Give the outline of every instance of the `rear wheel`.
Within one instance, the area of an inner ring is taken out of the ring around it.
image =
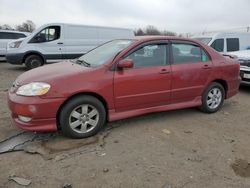
[[[102,103],[97,99],[95,97],[83,95],[84,96],[78,96],[68,101],[61,111],[60,115],[59,116],[59,120],[60,124],[63,134],[72,138],[84,138],[92,136],[96,134],[102,127],[105,124],[106,120],[106,112],[104,107]]]
[[[43,65],[43,63],[44,63],[42,58],[40,56],[36,55],[28,55],[30,56],[26,57],[25,62],[24,62],[26,67],[28,70],[36,68]]]
[[[202,98],[202,105],[200,108],[200,110],[206,113],[213,113],[218,111],[222,106],[224,102],[225,95],[225,91],[224,87],[220,84],[216,82],[213,82],[206,90],[203,95]]]

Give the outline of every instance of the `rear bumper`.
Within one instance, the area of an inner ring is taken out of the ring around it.
[[[39,97],[28,97],[18,96],[14,93],[8,93],[8,104],[10,111],[11,109],[12,114],[11,116],[13,121],[16,125],[22,129],[30,131],[39,132],[47,132],[56,131],[57,129],[57,122],[56,118],[59,107],[60,107],[64,100],[63,98],[49,99],[43,99]],[[32,118],[29,122],[27,122],[21,121],[18,116],[19,115]]]
[[[23,61],[24,54],[20,53],[14,53],[12,54],[6,54],[6,58],[7,62],[11,63],[12,64],[20,65],[24,62]]]
[[[237,79],[235,79],[228,81],[228,89],[227,93],[226,98],[227,99],[234,96],[235,95],[239,92],[239,90],[241,79],[239,75]]]

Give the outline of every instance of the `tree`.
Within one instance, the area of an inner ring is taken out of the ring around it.
[[[0,25],[0,29],[7,30],[14,30],[10,25],[6,24],[2,25]]]
[[[148,26],[147,27],[143,29],[139,28],[140,29],[135,30],[135,34],[136,36],[151,35],[159,35],[170,36],[174,36],[178,35],[174,32],[169,31],[165,30],[161,31],[156,28],[155,26],[150,25]]]
[[[151,25],[150,25],[146,27],[145,32],[147,35],[161,35],[161,32],[155,27]]]
[[[144,31],[140,28],[136,30],[135,33],[136,36],[141,36],[145,35]]]
[[[16,30],[26,32],[33,32],[35,30],[36,26],[31,20],[28,20],[24,22],[20,25],[17,25],[16,28]]]
[[[176,33],[174,32],[164,30],[162,33],[162,35],[167,36],[176,36]]]

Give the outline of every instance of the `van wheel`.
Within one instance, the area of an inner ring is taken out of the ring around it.
[[[220,84],[216,82],[213,82],[206,90],[203,95],[202,98],[202,105],[200,108],[201,111],[207,113],[212,113],[216,112],[222,107],[225,97],[225,91],[224,87]]]
[[[85,95],[82,96],[78,96],[68,101],[64,107],[63,107],[59,116],[59,121],[62,132],[64,135],[73,138],[84,138],[89,137],[94,135],[102,128],[106,121],[106,111],[103,105],[99,100],[94,97]]]
[[[43,65],[43,63],[44,63],[42,58],[40,56],[36,55],[29,55],[25,60],[25,65],[28,70],[36,68]]]

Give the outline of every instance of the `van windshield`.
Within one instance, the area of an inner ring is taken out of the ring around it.
[[[90,66],[92,67],[96,67],[101,65],[105,63],[110,59],[113,58],[120,52],[136,41],[137,40],[113,40],[98,47],[92,50],[79,58],[78,61],[83,62],[84,62]]]
[[[211,38],[207,38],[203,37],[205,38],[193,38],[195,39],[206,44],[207,44],[213,39]]]

